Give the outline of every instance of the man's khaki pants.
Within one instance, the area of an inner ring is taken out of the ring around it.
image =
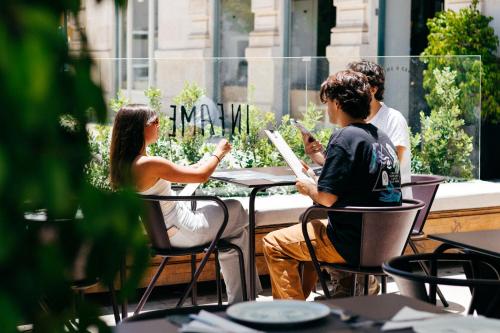
[[[263,251],[270,273],[273,299],[292,299],[305,300],[316,285],[317,277],[302,231],[301,223],[300,224],[274,231],[265,236],[263,240]],[[345,261],[335,249],[327,235],[327,220],[313,220],[307,224],[307,231],[310,238],[318,260],[323,262],[334,263],[345,263]],[[299,269],[299,264],[304,262],[303,275],[301,279]]]

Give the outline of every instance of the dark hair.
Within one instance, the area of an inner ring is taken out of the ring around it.
[[[374,96],[377,101],[382,101],[384,93],[385,73],[383,68],[379,65],[375,63],[365,60],[357,62],[352,62],[348,64],[348,68],[357,72],[362,73],[367,76],[369,83],[371,87],[378,88]]]
[[[351,70],[344,70],[330,76],[323,82],[320,89],[320,100],[325,103],[329,100],[333,101],[336,100],[340,104],[342,111],[348,114],[355,119],[365,119],[369,116],[370,108],[371,94],[369,90],[370,86],[365,75]]]
[[[142,104],[130,104],[121,108],[115,116],[112,134],[110,153],[110,177],[111,187],[116,190],[122,187],[132,185],[131,165],[135,158],[139,155],[145,144],[144,129],[145,125],[157,116],[155,112],[147,106]]]

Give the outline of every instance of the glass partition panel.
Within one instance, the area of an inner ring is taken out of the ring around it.
[[[331,74],[347,68],[349,63],[361,60],[357,58],[300,57],[292,58],[235,58],[174,58],[153,60],[155,73],[144,72],[144,82],[148,82],[147,75],[154,75],[154,86],[161,94],[159,111],[164,115],[163,133],[157,151],[176,161],[192,162],[208,151],[214,136],[224,135],[234,141],[233,159],[227,162],[229,167],[246,167],[284,164],[261,130],[274,127],[281,131],[299,157],[305,158],[299,132],[289,124],[289,118],[301,119],[325,145],[334,127],[329,121],[325,106],[319,100],[320,84]],[[480,96],[480,57],[474,56],[444,57],[364,57],[363,59],[377,63],[385,69],[385,89],[383,102],[402,113],[408,123],[411,133],[412,169],[413,173],[432,173],[444,175],[453,180],[479,178]],[[150,103],[155,94],[147,94],[135,84],[121,84],[117,76],[130,77],[121,72],[129,63],[140,64],[139,59],[97,59],[94,75],[104,85],[108,99],[115,99],[120,86],[131,87],[121,91],[123,101],[138,103]]]

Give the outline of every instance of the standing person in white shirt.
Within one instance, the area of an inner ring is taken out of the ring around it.
[[[348,64],[348,68],[361,73],[367,76],[371,89],[372,99],[370,105],[370,114],[366,120],[369,123],[373,124],[387,134],[396,148],[396,152],[400,163],[401,180],[402,184],[411,182],[411,160],[410,139],[408,126],[405,117],[398,111],[389,107],[382,102],[384,95],[385,74],[383,69],[379,64],[365,60]],[[410,187],[402,188],[403,199],[412,199],[412,192]]]

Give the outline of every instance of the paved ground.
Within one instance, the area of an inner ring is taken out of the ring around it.
[[[159,287],[154,290],[150,298],[143,311],[149,311],[159,309],[164,309],[174,307],[181,293],[180,291],[185,286],[170,286],[166,287]],[[457,313],[466,314],[470,298],[470,293],[467,288],[462,287],[440,286],[442,291],[450,304],[449,311]],[[198,304],[216,304],[217,300],[216,294],[215,283],[199,283],[198,290]],[[115,325],[108,295],[104,294],[87,296],[91,300],[101,304],[104,314],[103,319],[111,326]],[[264,292],[258,297],[257,301],[272,301],[269,279],[263,278],[262,281]],[[445,274],[449,277],[463,277],[458,269],[448,269]],[[388,293],[398,293],[397,285],[389,278],[388,285]],[[140,295],[137,295],[137,299],[130,302],[128,308],[130,315],[135,308]],[[322,295],[321,287],[318,284],[318,292],[311,294],[308,300],[311,301],[316,297]],[[190,298],[185,303],[186,307],[190,305]]]

